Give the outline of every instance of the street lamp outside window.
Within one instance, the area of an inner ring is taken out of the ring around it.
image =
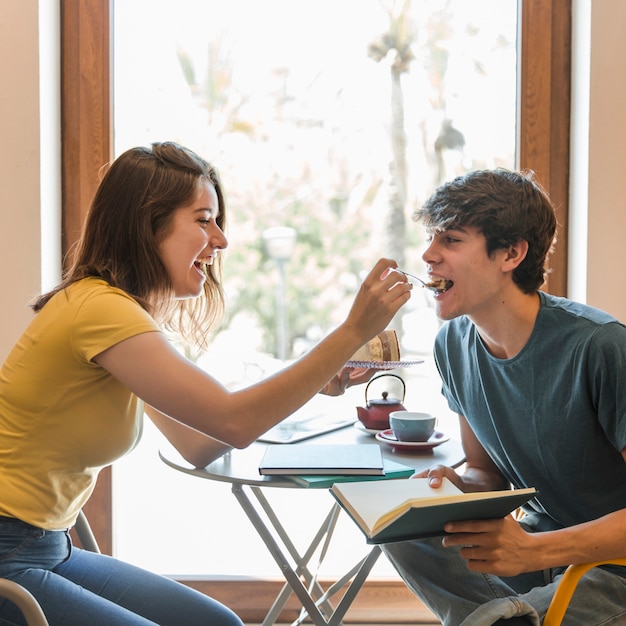
[[[276,298],[276,337],[277,357],[283,361],[287,359],[287,316],[285,265],[292,255],[295,245],[297,234],[295,229],[288,227],[279,226],[267,228],[263,233],[263,238],[269,257],[276,262],[279,273]]]

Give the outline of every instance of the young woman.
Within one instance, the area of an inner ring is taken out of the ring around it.
[[[240,626],[240,620],[228,608],[184,586],[103,555],[97,555],[72,547],[67,531],[91,493],[100,469],[130,451],[139,440],[144,410],[187,460],[202,467],[232,447],[243,448],[318,393],[339,394],[348,386],[366,380],[372,373],[342,368],[353,352],[385,327],[410,296],[411,287],[390,260],[381,259],[366,278],[345,321],[301,359],[264,381],[232,393],[174,349],[161,329],[177,330],[188,340],[204,346],[208,330],[220,320],[223,308],[219,253],[226,248],[224,195],[215,169],[196,154],[172,142],[129,150],[112,163],[98,187],[71,267],[61,285],[34,302],[35,317],[1,368],[0,386],[0,575],[22,584],[38,599],[52,626],[135,626],[153,624],[180,626],[216,624]],[[0,600],[0,616],[10,623],[23,624],[15,606]]]

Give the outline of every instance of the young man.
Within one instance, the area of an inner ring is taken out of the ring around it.
[[[386,544],[385,552],[405,581],[447,626],[539,625],[556,587],[555,579],[567,565],[626,555],[626,326],[599,310],[539,291],[544,281],[545,263],[555,237],[556,221],[552,204],[531,175],[500,170],[472,172],[440,187],[416,215],[429,230],[430,244],[423,256],[432,277],[453,281],[452,287],[436,296],[436,312],[444,323],[435,342],[435,358],[442,380],[442,391],[453,411],[458,413],[467,463],[463,475],[439,465],[423,473],[435,490],[445,475],[464,491],[535,487],[540,495],[525,506],[519,523],[514,518],[450,523],[444,538]],[[596,568],[583,579],[563,623],[578,626],[626,623],[626,568]]]

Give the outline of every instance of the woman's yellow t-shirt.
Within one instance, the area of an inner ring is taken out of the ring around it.
[[[158,325],[138,303],[124,292],[97,278],[85,278],[55,295],[33,319],[0,370],[0,515],[13,517],[50,531],[72,527],[79,511],[92,493],[99,470],[125,454],[136,445],[141,435],[143,416],[143,403],[104,369],[92,361],[93,357],[123,340],[141,333],[159,331]]]

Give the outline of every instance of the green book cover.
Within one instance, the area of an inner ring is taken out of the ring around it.
[[[338,482],[347,482],[379,480],[406,478],[411,476],[415,473],[415,469],[392,460],[384,458],[383,463],[385,475],[300,475],[284,476],[304,487],[319,488],[327,488]]]

